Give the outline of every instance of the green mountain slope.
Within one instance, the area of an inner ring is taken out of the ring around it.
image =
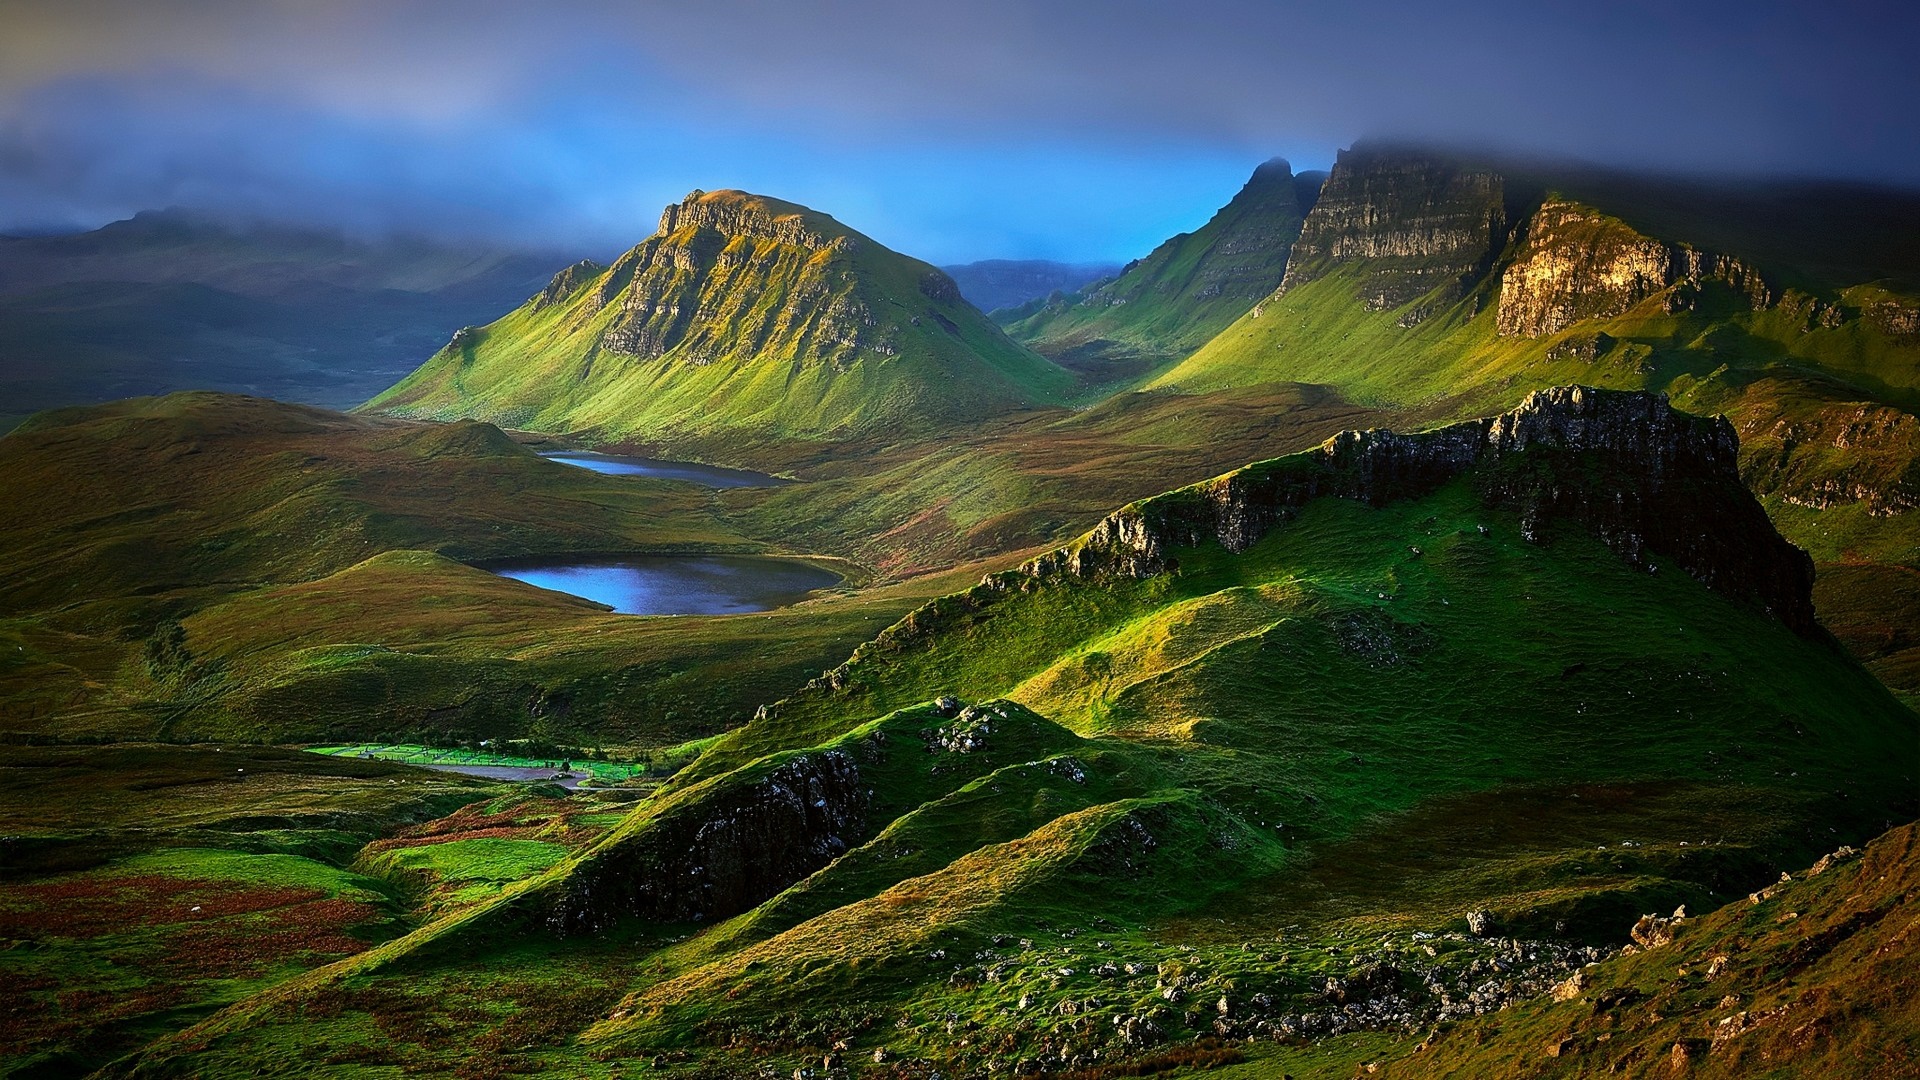
[[[472,416],[516,427],[592,433],[601,438],[686,441],[721,435],[804,441],[921,434],[1059,400],[1072,384],[1069,374],[1013,343],[964,299],[944,272],[891,251],[811,209],[736,191],[696,193],[664,212],[658,232],[605,269],[585,263],[562,274],[539,297],[491,325],[462,332],[436,356],[367,408],[415,418]]]
[[[1808,561],[1775,534],[1739,480],[1730,425],[1674,412],[1655,396],[1572,388],[1533,396],[1513,413],[1417,435],[1365,431],[1121,509],[1076,543],[915,611],[812,686],[728,735],[591,847],[477,907],[236,1005],[112,1070],[114,1075],[241,1074],[318,1052],[374,1054],[384,1066],[455,1072],[502,1048],[470,1036],[510,1023],[518,1073],[622,1072],[643,1060],[677,1075],[894,1066],[909,1073],[1156,1072],[1197,1063],[1323,1076],[1423,1031],[1545,990],[1601,956],[1640,912],[1721,903],[1841,842],[1865,839],[1912,805],[1919,721],[1809,622]],[[557,1008],[562,973],[593,988]]]
[[[1171,238],[1116,277],[1083,293],[1045,298],[997,315],[1011,335],[1049,357],[1101,380],[1134,375],[1178,359],[1218,333],[1279,284],[1287,265],[1289,250],[1318,188],[1319,174],[1294,175],[1287,161],[1276,158],[1260,166],[1239,193],[1198,230]]]

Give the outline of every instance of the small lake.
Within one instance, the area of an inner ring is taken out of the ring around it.
[[[812,592],[841,582],[840,575],[805,562],[760,556],[700,556],[638,555],[582,558],[570,557],[518,560],[486,567],[495,574],[606,604],[619,613],[644,615],[725,614],[764,611],[796,603]]]
[[[686,481],[715,488],[767,487],[784,485],[792,482],[765,473],[712,466],[689,462],[673,461],[599,453],[591,451],[547,451],[540,454],[548,459],[605,474],[639,476]]]

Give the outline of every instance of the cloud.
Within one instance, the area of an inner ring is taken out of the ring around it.
[[[0,224],[90,219],[173,202],[375,228],[403,227],[607,249],[643,236],[661,204],[692,187],[744,186],[815,204],[886,242],[939,259],[1018,254],[1114,259],[1140,254],[1168,230],[1194,227],[1269,153],[1323,166],[1337,147],[1374,132],[1541,151],[1653,168],[1788,172],[1920,182],[1920,69],[1901,54],[1920,34],[1920,15],[1889,5],[1566,3],[1483,0],[1450,5],[1384,0],[1363,6],[1244,0],[916,3],[870,1],[535,4],[521,0],[68,0],[0,0]]]

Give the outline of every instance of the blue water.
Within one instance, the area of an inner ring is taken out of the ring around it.
[[[839,575],[804,562],[754,556],[657,556],[560,557],[496,564],[488,569],[502,576],[609,605],[618,613],[653,615],[686,614],[725,614],[764,611],[798,602],[814,591],[839,583]]]
[[[630,475],[687,481],[715,488],[763,487],[782,485],[791,482],[764,473],[711,466],[690,462],[670,461],[599,453],[590,451],[551,451],[540,455],[555,461],[610,475]]]

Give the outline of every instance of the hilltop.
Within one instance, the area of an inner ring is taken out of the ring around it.
[[[1073,385],[1070,374],[1012,342],[965,299],[945,272],[890,250],[817,211],[740,191],[696,192],[664,211],[657,232],[607,268],[583,263],[558,275],[541,295],[492,324],[463,331],[417,371],[367,405],[370,410],[422,418],[474,417],[521,428],[590,433],[598,438],[737,446],[744,440],[823,441],[922,435],[1022,409],[1058,403]]]

